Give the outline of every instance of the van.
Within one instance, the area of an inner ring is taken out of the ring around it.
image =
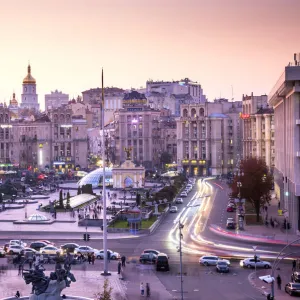
[[[165,271],[169,271],[169,267],[168,256],[164,253],[159,253],[157,257],[156,264],[156,271],[164,270]]]

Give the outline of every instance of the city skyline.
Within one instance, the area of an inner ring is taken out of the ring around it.
[[[148,2],[131,0],[126,2],[122,1],[60,1],[43,2],[32,0],[25,3],[16,0],[1,3],[2,8],[0,32],[3,40],[2,55],[0,59],[0,67],[5,73],[0,89],[0,102],[9,101],[14,91],[20,104],[22,81],[26,74],[29,60],[32,67],[32,74],[36,81],[40,104],[44,109],[44,95],[56,89],[75,97],[83,91],[101,85],[101,67],[105,68],[105,86],[115,86],[123,88],[135,88],[144,87],[147,80],[179,80],[186,77],[199,82],[210,101],[217,97],[232,98],[232,89],[235,100],[242,100],[242,94],[268,94],[282,70],[282,66],[291,61],[295,52],[300,52],[300,41],[295,38],[294,29],[300,25],[297,14],[300,3],[294,0],[253,1],[249,3],[234,0],[226,1],[187,1],[185,6],[178,0],[160,2],[155,0]]]

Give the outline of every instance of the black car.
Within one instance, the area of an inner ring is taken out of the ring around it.
[[[168,256],[164,253],[159,253],[157,257],[156,264],[156,271],[164,270],[165,271],[169,271],[169,267]]]
[[[37,242],[32,242],[29,247],[37,251],[40,251],[40,249],[47,246],[48,244],[44,242],[40,241],[35,241]]]
[[[229,266],[227,262],[225,261],[219,260],[221,261],[217,261],[216,267],[216,271],[220,273],[228,273],[229,271]]]
[[[60,246],[62,247],[60,247],[63,253],[74,253],[75,248],[78,248],[79,246],[78,244],[74,243],[67,243],[63,245]]]
[[[296,271],[294,272],[293,272],[291,277],[291,281],[296,283],[300,283],[300,272]]]
[[[142,263],[155,263],[157,258],[157,255],[156,255],[152,253],[142,253],[139,260],[141,264]]]

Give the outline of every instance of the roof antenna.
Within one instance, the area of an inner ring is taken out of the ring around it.
[[[231,100],[234,101],[233,92],[233,85],[231,85],[232,96]]]

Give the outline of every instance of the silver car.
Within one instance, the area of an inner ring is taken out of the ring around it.
[[[220,259],[218,256],[209,255],[204,256],[200,257],[199,262],[202,265],[209,266],[211,265],[216,266],[218,262],[218,261],[222,261],[228,263],[226,264],[230,265],[230,261],[228,260],[223,259],[225,260]]]
[[[241,261],[240,262],[240,266],[250,268],[254,268],[256,264],[257,269],[258,268],[267,268],[265,269],[271,268],[271,263],[267,262],[268,261],[263,261],[258,258],[255,264],[255,258],[247,258]]]

